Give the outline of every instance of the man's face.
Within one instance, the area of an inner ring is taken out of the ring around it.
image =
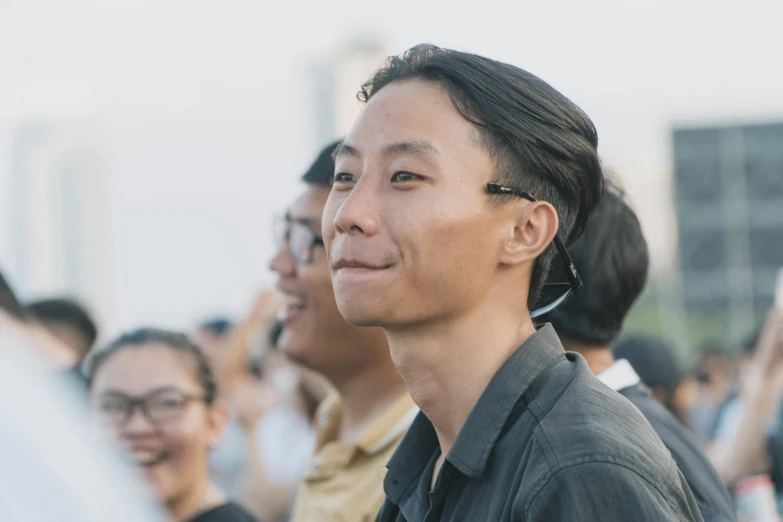
[[[297,262],[292,256],[287,246],[280,249],[270,263],[270,268],[279,275],[277,288],[285,297],[285,304],[281,307],[278,318],[284,326],[277,345],[287,356],[309,368],[331,376],[335,368],[361,362],[362,354],[356,353],[355,341],[357,328],[348,324],[340,314],[335,302],[327,257],[323,246],[315,244],[312,248],[312,255],[309,262]],[[312,185],[289,208],[287,219],[292,223],[307,227],[316,236],[320,236],[321,217],[330,188]]]
[[[479,144],[472,125],[458,113],[445,90],[437,84],[410,81],[387,85],[369,101],[339,151],[336,160],[335,181],[323,214],[323,233],[332,266],[334,292],[340,311],[348,321],[359,325],[400,326],[433,321],[461,314],[486,297],[491,288],[501,249],[503,234],[508,232],[509,205],[498,209],[491,205],[485,184],[493,179],[494,164],[490,156]]]

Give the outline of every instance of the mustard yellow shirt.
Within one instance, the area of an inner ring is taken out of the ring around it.
[[[342,408],[339,397],[334,393],[324,400],[316,412],[316,448],[308,469],[300,486],[290,522],[374,522],[384,500],[383,481],[386,471],[386,465],[419,410],[407,393],[399,399],[352,444],[342,444],[335,440],[339,430]]]

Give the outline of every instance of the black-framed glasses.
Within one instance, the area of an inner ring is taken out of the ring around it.
[[[132,397],[117,393],[111,393],[101,398],[97,404],[98,414],[107,422],[118,427],[124,426],[132,417],[137,407],[151,424],[161,425],[173,422],[180,417],[189,403],[194,401],[199,402],[206,402],[206,397],[187,394],[181,391],[172,389],[165,389],[151,392],[139,397]]]
[[[540,303],[546,303],[531,311],[531,318],[540,319],[551,313],[563,305],[583,288],[583,284],[574,264],[565,246],[557,234],[553,240],[560,257],[568,282],[547,282],[544,287]],[[487,184],[488,191],[492,194],[507,195],[513,195],[534,202],[538,201],[532,195],[523,190],[491,182]]]
[[[276,245],[279,249],[287,246],[288,250],[295,261],[300,264],[307,264],[311,262],[313,257],[313,250],[316,245],[324,245],[323,238],[315,234],[306,224],[294,221],[287,218],[279,216],[275,218],[274,229],[274,234]]]

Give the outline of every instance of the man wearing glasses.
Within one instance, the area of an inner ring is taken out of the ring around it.
[[[336,152],[335,179],[323,216],[323,230],[339,312],[352,324],[381,327],[387,334],[393,359],[421,411],[389,463],[383,485],[388,498],[377,519],[382,522],[477,521],[702,521],[693,496],[671,457],[639,411],[619,395],[598,382],[581,356],[566,353],[549,324],[536,329],[533,317],[542,318],[554,302],[539,303],[554,252],[561,251],[570,293],[581,287],[578,275],[563,246],[578,237],[601,197],[604,183],[597,152],[597,133],[592,123],[580,109],[542,80],[515,67],[470,54],[421,45],[389,61],[361,90],[367,105]],[[553,300],[564,302],[562,287]]]
[[[346,322],[337,309],[332,288],[328,261],[320,234],[322,215],[334,170],[332,155],[337,142],[324,149],[303,178],[306,188],[302,195],[291,205],[284,219],[279,220],[276,232],[278,251],[270,266],[279,276],[277,287],[286,299],[277,316],[283,327],[277,346],[293,360],[324,375],[339,393],[329,397],[319,406],[315,419],[317,435],[315,452],[298,493],[291,522],[342,520],[348,522],[374,520],[383,502],[382,470],[418,411],[391,359],[385,335],[381,329],[356,327]]]

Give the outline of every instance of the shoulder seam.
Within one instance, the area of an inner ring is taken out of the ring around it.
[[[587,464],[607,464],[622,467],[627,469],[653,487],[672,509],[677,509],[671,502],[668,496],[651,480],[634,469],[628,464],[613,457],[607,456],[591,456],[578,459],[556,469],[550,471],[540,485],[529,494],[527,500],[523,502],[524,508],[524,512],[528,515],[531,506],[538,496],[556,475],[568,469]],[[670,469],[665,479],[668,483],[671,479],[672,470],[670,461]]]

